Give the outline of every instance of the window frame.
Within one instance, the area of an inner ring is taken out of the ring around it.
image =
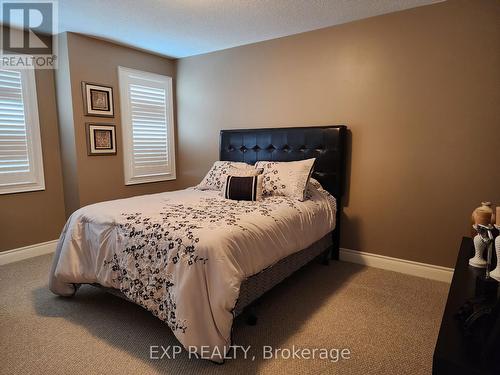
[[[45,190],[45,184],[41,138],[41,133],[38,106],[35,71],[33,67],[25,67],[19,69],[8,67],[2,67],[2,70],[18,71],[21,75],[21,87],[23,99],[25,120],[27,149],[30,168],[30,172],[25,172],[28,178],[17,182],[9,182],[3,183],[0,179],[0,195]],[[24,172],[18,172],[19,175]],[[13,176],[16,172],[11,173]]]
[[[173,103],[173,80],[170,76],[147,72],[120,66],[118,66],[119,90],[122,131],[123,153],[124,179],[125,185],[131,185],[155,182],[168,181],[176,179],[175,147],[175,133]],[[129,88],[130,82],[134,75],[141,80],[159,82],[164,83],[166,98],[167,142],[169,171],[162,173],[142,175],[134,175],[133,158],[133,145],[131,108]]]

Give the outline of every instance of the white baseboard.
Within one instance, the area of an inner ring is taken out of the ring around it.
[[[0,265],[3,265],[38,256],[52,253],[55,251],[58,240],[52,240],[54,241],[49,241],[19,248],[5,251],[0,253]]]
[[[451,283],[454,269],[450,268],[434,265],[401,259],[370,253],[341,248],[339,256],[341,261],[345,261],[393,271],[420,277]]]
[[[340,251],[340,260],[398,272],[426,278],[450,283],[453,275],[453,269],[444,267],[401,259],[370,253],[341,248]],[[48,254],[54,252],[57,244],[58,240],[55,240],[6,251],[0,253],[0,265],[3,265],[42,255]]]

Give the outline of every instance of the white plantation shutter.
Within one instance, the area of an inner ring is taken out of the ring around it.
[[[45,188],[44,183],[43,167],[39,124],[35,77],[33,69],[2,69],[0,71],[0,194],[14,193],[26,191],[42,190]]]
[[[161,181],[175,179],[174,141],[173,124],[172,81],[170,77],[119,67],[120,97],[122,118],[125,180],[126,185],[148,182]]]

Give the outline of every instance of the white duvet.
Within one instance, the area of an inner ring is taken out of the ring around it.
[[[82,208],[73,213],[65,225],[58,244],[50,275],[49,289],[58,295],[69,296],[74,294],[78,283],[98,283],[104,286],[119,289],[131,300],[147,309],[167,324],[184,347],[196,348],[209,347],[208,353],[224,353],[231,343],[232,311],[238,299],[241,282],[287,256],[307,247],[334,229],[336,208],[334,198],[321,188],[310,189],[307,200],[303,202],[284,197],[270,197],[258,202],[225,200],[216,191],[201,191],[190,188],[185,190],[136,197],[99,203]],[[209,359],[220,361],[219,357]]]

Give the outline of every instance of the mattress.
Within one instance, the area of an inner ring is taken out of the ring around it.
[[[295,253],[310,246],[334,229],[336,208],[334,198],[321,188],[310,189],[307,200],[301,202],[285,197],[269,197],[259,202],[233,201],[224,199],[216,191],[201,191],[191,188],[182,190],[99,203],[82,208],[72,214],[64,228],[57,246],[48,286],[56,294],[69,297],[75,293],[78,284],[95,283],[118,290],[130,300],[144,307],[166,323],[183,346],[200,353],[225,353],[231,343],[231,331],[233,315],[243,281]],[[208,358],[217,361],[221,358]]]

